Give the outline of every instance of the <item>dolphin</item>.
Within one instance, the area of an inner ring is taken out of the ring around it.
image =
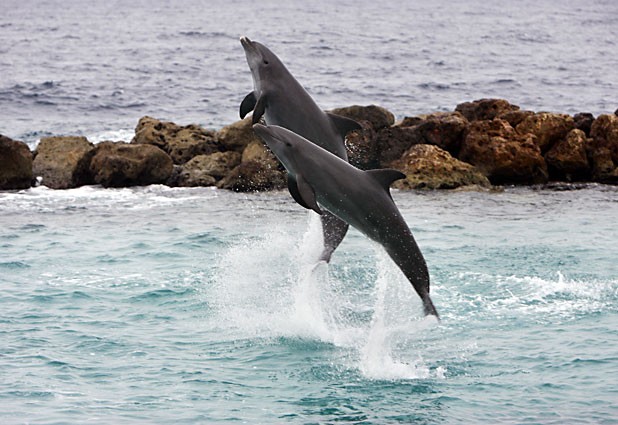
[[[390,190],[391,183],[399,179],[405,178],[405,174],[393,169],[383,169],[364,171],[353,166],[342,159],[289,130],[279,126],[266,126],[256,123],[253,130],[271,149],[294,178],[296,185],[289,187],[292,196],[299,204],[320,214],[328,211],[382,245],[388,254],[408,279],[422,300],[425,315],[432,315],[439,317],[430,297],[430,282],[428,269],[424,258],[409,228],[391,197]]]
[[[240,106],[240,117],[244,118],[249,112],[253,111],[252,122],[257,123],[263,116],[267,125],[278,125],[289,129],[339,157],[347,161],[347,154],[344,142],[346,134],[350,131],[361,128],[360,124],[353,120],[323,111],[287,69],[280,59],[265,46],[242,36],[240,41],[244,49],[247,61],[252,74],[254,89],[243,100]],[[319,259],[329,263],[332,254],[343,239],[349,225],[326,211],[321,217],[325,247]],[[293,176],[288,176],[288,186],[293,187],[297,186]]]

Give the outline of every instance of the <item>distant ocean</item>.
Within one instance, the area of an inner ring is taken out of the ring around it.
[[[514,187],[495,192],[396,192],[392,193],[427,259],[432,280],[432,297],[443,319],[423,318],[421,304],[410,285],[380,248],[352,230],[327,266],[312,263],[320,244],[319,222],[283,192],[242,194],[208,188],[172,188],[156,186],[107,190],[96,186],[54,191],[44,187],[0,193],[0,424],[208,424],[212,423],[375,424],[618,424],[618,187],[593,185],[567,192]],[[85,135],[92,141],[129,140],[141,115],[217,129],[238,119],[238,104],[253,85],[238,38],[244,34],[271,47],[324,108],[376,103],[402,116],[452,109],[460,102],[497,96],[534,111],[612,113],[618,106],[618,5],[615,1],[427,2],[312,1],[109,1],[3,0],[0,22],[0,133],[35,146],[46,135]]]

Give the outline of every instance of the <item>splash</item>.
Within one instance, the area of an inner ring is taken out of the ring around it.
[[[341,360],[346,368],[359,371],[364,378],[390,380],[427,378],[444,376],[445,369],[434,369],[421,358],[417,349],[410,349],[423,332],[438,322],[433,318],[423,318],[421,303],[408,281],[380,246],[375,245],[374,256],[355,259],[348,269],[374,262],[378,277],[366,289],[357,279],[368,278],[353,272],[337,277],[331,273],[333,265],[316,263],[322,248],[322,235],[319,217],[311,213],[308,222],[308,230],[299,238],[290,237],[289,231],[270,229],[269,233],[259,238],[247,238],[229,249],[218,266],[219,271],[210,294],[210,304],[216,307],[214,322],[225,327],[226,334],[234,338],[273,338],[284,337],[312,339],[334,345],[343,356]]]

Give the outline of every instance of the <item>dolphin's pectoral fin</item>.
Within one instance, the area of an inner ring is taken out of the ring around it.
[[[267,101],[265,96],[261,96],[257,101],[253,110],[252,124],[253,123],[254,124],[258,123],[260,119],[264,114],[266,109]]]
[[[255,94],[255,92],[250,92],[243,100],[241,103],[240,108],[240,118],[242,119],[251,111],[255,108],[257,101]]]
[[[310,209],[312,208],[310,206],[306,204],[301,195],[298,188],[298,184],[295,178],[290,174],[288,174],[288,188],[290,193],[295,201],[299,204],[305,208]]]
[[[380,183],[388,193],[390,186],[394,181],[406,178],[405,174],[397,170],[393,169],[377,169],[365,171]]]
[[[327,114],[335,126],[342,137],[345,138],[348,132],[355,130],[362,129],[361,125],[356,121],[342,116],[327,112]]]
[[[305,208],[314,210],[317,213],[321,215],[323,213],[317,203],[314,190],[309,184],[301,175],[297,175],[295,179],[292,175],[288,175],[288,188],[292,196],[296,201],[298,203]]]

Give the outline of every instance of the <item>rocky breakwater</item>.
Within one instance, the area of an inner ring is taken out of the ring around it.
[[[595,182],[618,184],[618,116],[612,113],[596,117],[586,113],[573,115],[523,110],[503,99],[483,99],[459,104],[453,111],[406,117],[398,123],[392,113],[380,106],[352,106],[331,111],[355,119],[362,125],[362,129],[349,133],[346,142],[350,162],[362,169],[391,167],[403,171],[407,177],[393,185],[400,189],[450,189],[466,186],[482,188],[498,185],[526,185],[553,182]],[[287,185],[285,171],[275,157],[253,133],[250,117],[214,131],[195,125],[184,126],[144,116],[137,125],[134,138],[129,142],[104,142],[94,145],[82,137],[44,137],[32,153],[25,144],[0,136],[0,189],[21,189],[29,187],[36,180],[51,188],[60,189],[98,183],[106,188],[153,184],[166,184],[172,186],[212,186],[237,191],[279,190]]]

